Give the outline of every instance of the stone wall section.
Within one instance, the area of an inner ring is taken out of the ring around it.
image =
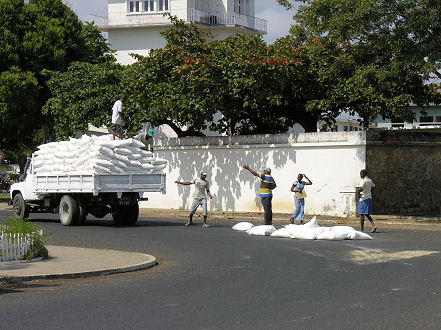
[[[441,212],[441,133],[435,131],[413,130],[385,131],[376,130],[367,132],[366,165],[370,176],[376,185],[373,195],[374,214],[394,214],[408,216],[440,216]]]

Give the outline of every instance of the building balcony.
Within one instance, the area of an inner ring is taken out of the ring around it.
[[[229,26],[245,28],[263,34],[267,34],[267,21],[256,17],[235,13],[212,13],[189,8],[190,9],[174,10],[167,11],[172,15],[184,20],[184,21],[197,23],[213,27],[218,27]],[[99,28],[104,31],[121,28],[171,25],[167,16],[164,16],[164,12],[139,12],[135,13],[119,12],[109,13],[108,17],[96,15],[90,15],[89,20],[94,21]]]

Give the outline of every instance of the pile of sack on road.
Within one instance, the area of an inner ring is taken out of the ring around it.
[[[54,142],[40,145],[34,155],[34,173],[39,174],[64,175],[62,174],[88,174],[92,173],[101,174],[116,174],[120,173],[129,174],[152,174],[161,173],[167,164],[166,159],[156,158],[151,151],[144,150],[145,146],[143,143],[132,138],[120,140],[113,140],[111,135],[99,136],[101,137],[84,135],[80,138],[72,138],[68,141]]]
[[[246,232],[250,235],[261,236],[267,236],[281,238],[287,238],[309,240],[346,240],[344,239],[354,240],[373,239],[370,235],[356,230],[349,226],[343,226],[321,227],[318,223],[316,217],[313,217],[309,222],[303,225],[289,224],[277,230],[273,225],[263,225],[255,226],[251,223],[247,222],[241,222],[232,227],[233,230]]]

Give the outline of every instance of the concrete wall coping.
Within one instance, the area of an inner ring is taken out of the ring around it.
[[[366,132],[318,132],[316,133],[305,133],[275,134],[255,135],[233,136],[213,136],[195,137],[173,138],[154,138],[154,145],[156,150],[181,149],[185,149],[189,147],[196,149],[225,148],[231,148],[238,149],[242,148],[283,147],[322,147],[325,145],[335,146],[348,145],[366,145]]]

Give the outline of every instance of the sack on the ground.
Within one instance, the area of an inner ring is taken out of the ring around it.
[[[316,228],[307,227],[303,226],[299,226],[297,227],[292,229],[291,232],[291,238],[306,240],[313,240],[315,239],[317,235],[315,229]]]
[[[373,238],[369,235],[365,233],[358,231],[356,231],[354,230],[347,235],[347,239],[356,240],[372,240]]]
[[[253,227],[254,225],[252,223],[248,222],[240,222],[238,223],[232,227],[233,230],[238,231],[246,231]]]
[[[291,238],[291,234],[289,228],[286,228],[286,227],[277,230],[270,235],[271,237],[284,238]]]
[[[262,225],[258,226],[255,226],[246,231],[249,235],[262,236],[268,236],[272,234],[272,233],[276,231],[276,229],[274,226],[270,225]]]
[[[316,216],[314,216],[310,221],[303,225],[303,226],[313,228],[320,227],[316,218]]]

